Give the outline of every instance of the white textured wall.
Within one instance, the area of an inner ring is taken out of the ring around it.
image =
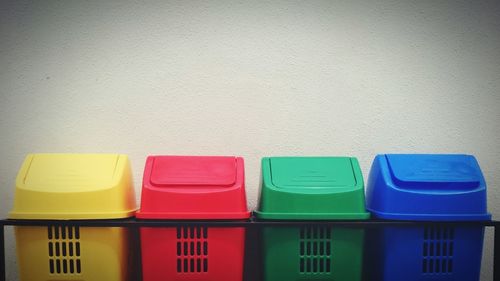
[[[224,155],[245,156],[249,205],[255,207],[258,189],[259,158],[272,155],[351,155],[359,158],[365,177],[375,153],[392,152],[469,153],[477,156],[489,185],[489,208],[496,218],[500,218],[500,149],[498,144],[500,133],[500,2],[468,1],[373,1],[239,2],[231,1],[201,2],[182,1],[176,2],[159,1],[140,4],[131,2],[43,1],[28,3],[17,1],[1,1],[0,9],[0,215],[4,218],[11,207],[16,173],[25,155],[31,152],[117,152],[129,154],[133,164],[136,188],[138,192],[145,157],[149,154]],[[7,240],[9,279],[16,280],[13,239],[11,232]],[[491,280],[491,235],[487,235],[483,280]]]

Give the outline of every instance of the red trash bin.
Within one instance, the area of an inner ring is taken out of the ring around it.
[[[185,220],[240,220],[249,219],[250,213],[247,208],[245,190],[243,157],[205,156],[151,156],[147,158],[143,179],[141,206],[136,216],[140,219]],[[194,227],[149,227],[141,228],[142,271],[144,281],[172,280],[237,281],[243,279],[243,264],[245,229],[241,227],[211,227],[198,226]]]

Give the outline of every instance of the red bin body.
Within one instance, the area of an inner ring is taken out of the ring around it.
[[[242,157],[204,156],[151,156],[147,158],[143,179],[141,206],[136,218],[143,219],[182,220],[241,220],[248,219],[250,214],[247,209],[244,180],[244,165]],[[238,227],[227,228],[195,226],[156,228],[141,228],[142,269],[144,281],[173,280],[185,281],[189,280],[218,281],[222,280],[237,281],[243,279],[243,266],[245,229]]]

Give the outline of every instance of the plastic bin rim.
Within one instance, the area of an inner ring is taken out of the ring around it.
[[[22,212],[12,211],[8,213],[8,218],[11,219],[58,219],[62,220],[79,219],[113,219],[126,218],[133,217],[138,209],[133,209],[129,210],[117,212],[92,212],[70,213],[44,213]]]
[[[136,213],[136,217],[140,219],[176,219],[180,220],[189,219],[249,219],[252,213],[248,211],[244,212],[167,212],[147,212],[138,210]]]
[[[475,214],[412,214],[396,213],[382,212],[367,208],[372,214],[375,218],[395,220],[405,220],[428,221],[487,221],[491,220],[491,213]]]
[[[267,212],[263,212],[255,210],[254,213],[257,218],[266,219],[291,219],[289,220],[298,219],[325,220],[335,219],[340,220],[351,219],[355,220],[357,219],[362,220],[370,218],[370,212],[358,213],[287,213]]]

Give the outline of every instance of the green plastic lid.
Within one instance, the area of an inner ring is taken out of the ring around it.
[[[258,218],[267,219],[291,219],[318,220],[341,219],[367,219],[370,215],[365,211],[364,188],[364,183],[357,159],[349,157],[271,157],[262,159],[262,184],[258,209],[254,212]]]

